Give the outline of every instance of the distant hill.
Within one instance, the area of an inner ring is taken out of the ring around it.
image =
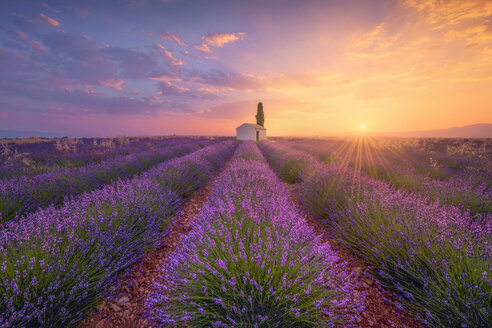
[[[453,127],[445,129],[426,130],[403,132],[363,132],[365,133],[358,132],[350,133],[347,135],[355,135],[378,136],[401,137],[418,137],[449,138],[492,138],[492,124],[483,123],[485,124],[479,124],[469,125],[461,127]]]
[[[417,131],[396,133],[393,135],[403,137],[427,137],[450,138],[470,138],[474,137],[479,138],[492,138],[492,124],[476,124],[460,127],[453,127],[444,129]]]
[[[0,130],[0,138],[9,138],[7,139],[16,138],[21,138],[38,137],[53,138],[57,138],[66,136],[66,134],[56,133],[51,132],[29,131],[6,130],[5,130]]]

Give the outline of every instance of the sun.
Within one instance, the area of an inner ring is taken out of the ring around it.
[[[360,126],[360,130],[364,130],[365,128],[365,124],[361,124]]]

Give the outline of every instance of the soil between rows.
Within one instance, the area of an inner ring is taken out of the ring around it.
[[[294,203],[304,217],[306,221],[317,233],[321,233],[323,241],[329,243],[332,248],[336,251],[342,261],[346,262],[351,269],[358,274],[353,278],[362,281],[353,293],[359,293],[366,292],[365,310],[357,320],[360,328],[374,327],[377,328],[387,328],[391,327],[404,328],[424,328],[425,326],[418,322],[408,314],[400,310],[396,306],[397,303],[395,299],[390,293],[380,286],[376,284],[370,273],[371,269],[370,265],[360,257],[345,250],[343,246],[336,239],[329,230],[328,227],[322,224],[308,213],[300,203],[294,192],[295,185],[284,184],[290,192],[292,202]],[[384,302],[382,295],[390,303]]]
[[[147,296],[152,289],[152,285],[159,275],[159,267],[162,261],[166,261],[169,255],[175,251],[180,241],[181,235],[191,231],[191,226],[195,218],[205,203],[210,191],[210,183],[198,191],[184,203],[168,233],[162,240],[162,247],[150,251],[138,262],[134,265],[129,274],[118,283],[119,291],[115,293],[114,300],[101,302],[97,307],[98,312],[89,313],[88,317],[82,323],[78,328],[127,328],[139,328],[152,327],[152,323],[146,319],[143,313],[145,309],[145,300]]]

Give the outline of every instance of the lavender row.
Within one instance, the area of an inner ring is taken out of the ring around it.
[[[181,247],[161,266],[161,276],[154,286],[154,291],[147,301],[148,316],[158,326],[173,325],[199,327],[333,327],[336,323],[349,327],[363,309],[364,294],[354,297],[352,291],[356,282],[350,282],[350,274],[345,265],[327,243],[309,227],[292,202],[287,191],[269,167],[254,142],[245,142],[239,146],[231,162],[214,183],[208,201],[199,214],[191,232],[181,238]]]
[[[105,296],[118,277],[124,274],[129,266],[136,262],[148,248],[156,246],[168,227],[172,222],[173,214],[185,197],[206,183],[231,155],[236,145],[232,140],[213,145],[185,156],[163,163],[139,176],[125,180],[120,180],[99,190],[86,193],[77,199],[70,199],[58,209],[52,206],[29,215],[18,221],[8,221],[0,232],[0,265],[3,273],[0,282],[0,327],[74,327],[98,299]]]
[[[49,165],[54,165],[67,159],[76,161],[98,161],[103,160],[108,156],[116,156],[134,151],[140,149],[144,149],[163,144],[173,145],[183,141],[192,139],[199,140],[206,140],[209,138],[203,137],[186,137],[164,136],[158,136],[154,137],[127,137],[105,138],[68,138],[50,139],[37,142],[29,142],[29,139],[25,139],[13,141],[0,141],[0,163],[5,163],[8,159],[14,155],[27,155],[31,161],[43,163]]]
[[[398,151],[391,148],[383,150],[376,147],[369,141],[362,139],[353,144],[348,142],[336,150],[327,141],[311,140],[306,140],[284,143],[288,146],[313,154],[322,161],[329,162],[333,161],[342,165],[347,165],[356,168],[373,177],[383,179],[396,187],[423,194],[433,200],[438,200],[444,204],[451,204],[469,211],[473,214],[492,213],[492,164],[491,159],[482,159],[473,161],[469,159],[453,159],[453,163],[460,162],[461,170],[446,170],[441,163],[446,161],[451,162],[450,156],[439,154],[428,154],[412,149],[406,149]],[[339,149],[344,147],[350,149]]]
[[[492,218],[491,213],[473,217],[453,206],[443,206],[422,196],[394,188],[382,181],[367,177],[352,169],[331,164],[322,164],[306,153],[278,144],[263,142],[260,147],[280,176],[299,182],[296,189],[301,202],[315,217],[327,224],[348,249],[368,260],[374,267],[374,274],[381,283],[392,290],[407,308],[432,327],[488,327],[492,319],[492,282],[491,278],[492,230]]]
[[[78,139],[66,138],[51,140],[47,140],[40,142],[28,142],[24,143],[14,142],[4,142],[0,143],[0,179],[4,179],[26,175],[31,176],[47,172],[61,168],[73,168],[82,166],[93,163],[98,163],[113,158],[127,155],[138,152],[166,146],[170,146],[185,142],[190,141],[190,138],[175,137],[120,137],[118,138],[86,138]]]
[[[60,204],[67,196],[74,196],[90,190],[97,189],[117,179],[123,179],[142,172],[163,161],[195,151],[201,148],[200,142],[189,140],[180,144],[160,149],[155,149],[110,160],[98,164],[88,165],[74,169],[61,169],[31,177],[22,177],[5,180],[0,182],[0,222],[8,221],[51,204]]]
[[[479,171],[483,177],[490,177],[491,170],[490,163],[492,159],[492,139],[471,139],[423,138],[417,139],[356,137],[358,138],[341,138],[311,139],[299,138],[289,139],[281,138],[281,140],[287,140],[299,143],[318,146],[318,150],[322,150],[321,146],[330,151],[340,159],[344,159],[352,162],[359,160],[362,165],[376,165],[393,164],[405,166],[410,169],[436,179],[444,180],[461,175],[470,169]]]

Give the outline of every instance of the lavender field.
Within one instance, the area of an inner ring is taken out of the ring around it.
[[[0,148],[0,327],[411,327],[492,327],[492,139],[314,138],[275,138],[258,142],[242,142],[224,137],[134,137],[130,138],[33,140],[2,141]]]

